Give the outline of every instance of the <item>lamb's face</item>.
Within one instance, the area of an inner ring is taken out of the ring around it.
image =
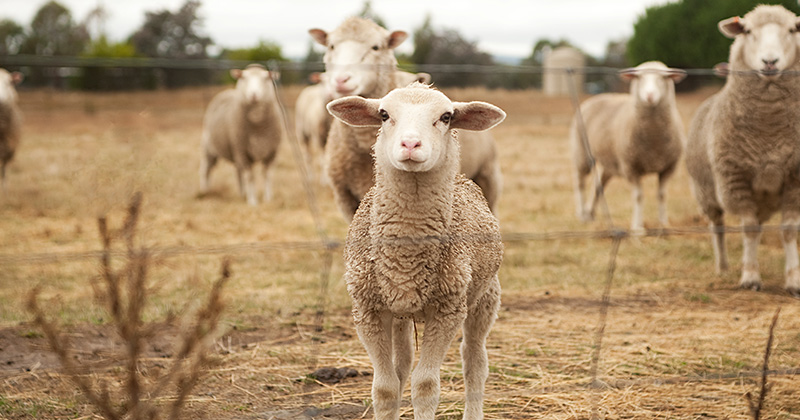
[[[793,66],[798,58],[798,43],[800,39],[797,34],[800,23],[798,17],[781,6],[759,6],[742,18],[736,17],[724,20],[719,23],[720,31],[727,36],[736,39],[733,51],[741,51],[740,57],[743,67],[736,70],[754,70],[763,78],[776,78],[781,76],[780,72]]]
[[[396,63],[393,50],[407,38],[408,34],[402,31],[389,32],[370,21],[358,18],[350,18],[330,34],[320,29],[313,29],[308,31],[316,41],[326,47],[324,58],[327,76],[326,84],[331,95],[335,98],[354,95],[364,95],[374,90],[381,77],[387,77],[395,71]]]
[[[15,85],[22,81],[22,74],[17,72],[10,73],[4,69],[0,69],[0,102],[5,103],[9,103],[16,102],[17,96]]]
[[[356,126],[377,126],[381,127],[374,149],[378,165],[389,164],[396,169],[408,172],[424,172],[430,170],[449,157],[458,159],[456,139],[450,130],[457,128],[475,131],[486,130],[501,122],[505,117],[505,113],[499,108],[493,105],[481,102],[451,102],[444,94],[421,84],[413,84],[409,87],[394,90],[381,99],[367,99],[359,97],[347,97],[332,101],[327,107],[330,113],[348,124]]]
[[[622,70],[620,74],[621,79],[631,82],[630,93],[635,99],[637,103],[649,107],[656,107],[666,98],[674,96],[674,84],[679,82],[684,79],[686,75],[685,71],[669,68],[661,62],[646,62],[634,68]]]
[[[235,69],[231,71],[231,76],[236,80],[236,89],[245,99],[245,103],[250,104],[268,102],[272,100],[275,96],[275,88],[273,82],[273,78],[278,76],[259,66],[250,66],[243,70]]]

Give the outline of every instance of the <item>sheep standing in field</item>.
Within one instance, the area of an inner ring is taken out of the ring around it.
[[[331,124],[333,120],[326,108],[327,103],[332,99],[322,79],[326,76],[322,73],[314,73],[312,79],[316,84],[305,87],[298,96],[295,107],[295,131],[298,138],[304,145],[306,150],[306,163],[313,176],[314,160],[314,154],[313,149],[324,150]]]
[[[263,166],[264,186],[264,200],[269,201],[272,197],[272,189],[270,175],[270,168],[278,149],[279,144],[284,135],[283,125],[273,81],[277,74],[268,71],[260,65],[249,65],[244,70],[234,69],[229,73],[236,81],[236,88],[226,90],[216,95],[209,104],[204,119],[202,138],[203,157],[201,161],[200,178],[200,195],[204,194],[208,191],[210,173],[219,157],[233,162],[237,170],[240,192],[250,205],[258,204],[253,169],[254,163],[261,162]]]
[[[327,48],[324,58],[328,90],[334,98],[350,95],[355,95],[367,98],[380,98],[396,87],[403,87],[412,81],[409,73],[396,71],[397,62],[392,51],[407,38],[407,33],[400,31],[389,32],[371,21],[356,17],[348,19],[332,32],[328,33],[320,29],[313,29],[309,31],[313,39]],[[348,221],[352,218],[362,198],[374,183],[372,149],[377,133],[375,127],[351,127],[339,121],[333,121],[325,150],[325,161],[327,173],[330,178],[337,206]],[[466,131],[461,133],[463,170],[467,177],[478,183],[488,200],[490,207],[494,210],[501,186],[500,172],[493,139],[489,133],[471,133]],[[431,76],[425,73],[419,73],[418,81],[428,81],[421,78]]]
[[[723,89],[705,101],[697,111],[690,125],[685,163],[692,179],[693,191],[702,211],[709,219],[715,234],[712,241],[718,273],[728,267],[724,241],[724,212],[740,216],[743,229],[743,264],[740,287],[758,290],[761,284],[756,248],[760,239],[760,225],[778,210],[782,210],[783,241],[786,258],[785,266],[786,290],[795,295],[800,295],[800,271],[797,246],[797,230],[800,225],[800,105],[800,55],[797,31],[800,26],[800,19],[781,6],[758,6],[742,18],[735,17],[719,22],[719,29],[725,36],[735,39],[730,49],[727,79]]]
[[[682,80],[687,74],[681,70],[671,69],[659,62],[646,62],[634,68],[621,71],[620,76],[631,83],[629,94],[602,94],[594,96],[580,105],[580,112],[572,122],[570,136],[575,168],[575,188],[576,210],[578,217],[585,221],[593,219],[599,195],[612,176],[622,176],[632,184],[634,207],[631,228],[636,231],[644,230],[641,177],[653,172],[659,176],[658,197],[659,222],[665,227],[668,223],[665,200],[665,186],[678,164],[685,140],[682,122],[676,106],[674,84]],[[586,177],[592,169],[579,126],[579,116],[582,118],[591,151],[596,161],[596,181],[588,203],[584,205],[583,193]]]
[[[375,184],[363,199],[350,226],[345,249],[346,283],[353,302],[353,313],[357,332],[368,353],[374,369],[372,396],[376,419],[397,419],[403,388],[411,370],[413,322],[422,321],[425,325],[419,361],[411,376],[411,397],[416,419],[433,419],[438,404],[440,389],[439,371],[448,348],[459,328],[463,329],[462,355],[466,393],[465,419],[482,419],[482,401],[488,366],[485,340],[496,317],[500,302],[500,285],[497,274],[501,262],[503,249],[497,223],[478,187],[459,173],[459,145],[454,129],[486,130],[502,121],[506,114],[495,106],[480,102],[451,102],[444,94],[419,83],[395,90],[382,99],[351,97],[336,100],[327,105],[330,112],[346,123],[360,127],[381,127],[375,146]]]
[[[0,184],[2,184],[2,190],[6,191],[6,181],[5,176],[7,163],[13,158],[20,139],[21,114],[17,105],[17,94],[15,86],[21,82],[23,78],[22,74],[18,72],[9,72],[4,69],[0,69]]]

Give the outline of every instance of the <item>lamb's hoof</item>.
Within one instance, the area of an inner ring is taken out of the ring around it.
[[[742,272],[742,275],[740,283],[740,287],[744,289],[749,289],[755,291],[759,291],[761,288],[761,279],[760,274],[756,271],[752,271],[748,270]]]
[[[583,212],[578,215],[578,216],[581,221],[585,223],[586,223],[590,222],[594,220],[594,215],[588,212]]]
[[[787,291],[795,297],[800,298],[800,267],[796,267],[789,270],[786,274],[786,278],[785,287]]]

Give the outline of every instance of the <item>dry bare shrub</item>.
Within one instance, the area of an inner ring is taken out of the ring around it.
[[[109,313],[116,331],[124,343],[124,376],[120,392],[112,392],[107,381],[92,373],[88,367],[79,363],[72,357],[70,341],[55,322],[48,319],[38,302],[39,288],[34,289],[29,296],[28,309],[35,317],[34,323],[42,329],[53,351],[57,356],[67,377],[72,380],[101,415],[108,420],[128,419],[135,420],[177,419],[192,388],[197,384],[208,361],[207,354],[216,336],[223,307],[221,299],[222,288],[231,276],[229,260],[223,259],[220,277],[214,284],[206,302],[195,314],[189,328],[185,328],[176,343],[175,357],[162,375],[153,377],[151,372],[145,375],[141,366],[143,353],[149,339],[153,338],[156,328],[156,324],[146,324],[142,320],[148,294],[147,274],[152,260],[150,252],[144,247],[136,247],[135,236],[142,196],[137,192],[131,200],[123,226],[113,233],[109,228],[105,216],[98,219],[99,230],[103,248],[100,259],[100,281],[93,284],[98,299]],[[112,266],[113,244],[120,239],[125,243],[125,264],[116,271]],[[167,403],[157,405],[156,401],[166,396]]]

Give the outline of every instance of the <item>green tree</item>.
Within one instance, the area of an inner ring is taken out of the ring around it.
[[[131,36],[130,41],[141,55],[150,57],[173,58],[208,58],[206,48],[213,43],[211,38],[202,34],[202,20],[198,14],[198,10],[202,3],[198,0],[187,0],[181,8],[175,13],[165,10],[145,13],[145,21],[142,27]]]
[[[251,48],[233,49],[223,51],[222,56],[227,59],[231,60],[250,61],[286,61],[282,54],[282,48],[277,43],[269,41],[259,40],[259,42],[256,46]]]
[[[490,66],[495,64],[490,54],[479,50],[475,42],[466,40],[459,32],[453,29],[435,30],[432,25],[430,16],[428,16],[421,26],[414,31],[414,52],[409,58],[413,64],[432,67],[427,68],[423,67],[421,70],[431,73],[433,82],[440,86],[468,86],[480,84],[490,84],[486,73],[477,68],[475,72],[463,67],[444,68],[435,66],[451,65]]]
[[[684,68],[710,68],[717,63],[727,60],[731,40],[724,37],[718,30],[717,23],[721,20],[734,16],[742,16],[759,4],[779,4],[796,13],[798,12],[797,0],[682,0],[677,2],[648,8],[642,16],[635,22],[633,35],[628,42],[627,57],[632,66],[645,61],[654,60],[662,61],[669,66]]]
[[[11,19],[0,20],[0,55],[10,55],[17,54],[20,50],[25,39],[25,35],[23,27]]]
[[[69,10],[56,1],[50,1],[42,6],[37,12],[30,25],[30,32],[23,42],[20,52],[27,54],[44,55],[50,56],[57,55],[78,55],[83,51],[89,40],[88,32],[84,26],[75,23]]]

